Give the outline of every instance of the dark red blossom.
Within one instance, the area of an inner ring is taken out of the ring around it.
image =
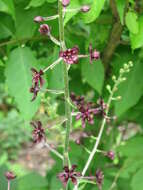
[[[104,178],[103,172],[99,169],[98,168],[95,175],[96,179],[96,183],[99,189],[100,190],[102,190],[102,186]]]
[[[66,7],[70,4],[70,0],[62,0],[62,4],[65,8]]]
[[[89,46],[90,62],[91,64],[94,59],[95,61],[99,59],[100,57],[100,52],[99,52],[95,49],[94,51],[91,44]]]
[[[81,11],[84,12],[88,12],[90,10],[90,6],[86,5],[84,5],[81,7]]]
[[[75,169],[78,167],[76,165],[72,165],[71,169],[70,170],[68,166],[66,166],[64,167],[64,171],[58,174],[59,181],[60,180],[63,184],[65,188],[67,184],[70,179],[75,186],[77,183],[77,177],[80,177],[81,176],[80,172],[76,172]]]
[[[42,128],[42,123],[39,121],[35,122],[31,122],[30,124],[34,127],[33,133],[32,131],[33,137],[33,141],[36,143],[38,143],[42,141],[43,140],[45,140],[45,131],[43,127]]]
[[[79,50],[77,46],[73,47],[72,49],[68,49],[65,51],[60,51],[59,55],[62,59],[63,57],[64,62],[68,64],[76,64],[78,61],[78,56]]]
[[[44,81],[42,77],[42,75],[45,73],[41,70],[38,72],[35,68],[31,68],[31,69],[33,76],[32,81],[33,85],[37,85],[36,86],[38,85],[38,87],[40,83],[40,87],[42,87],[44,83]]]
[[[97,105],[94,103],[90,102],[86,102],[83,96],[82,97],[78,96],[76,96],[73,92],[71,95],[71,99],[75,105],[76,105],[79,112],[76,116],[77,121],[78,120],[81,119],[82,123],[82,127],[85,128],[86,122],[86,120],[89,124],[93,125],[94,123],[94,116],[97,115],[101,115],[105,116],[105,112],[104,111],[106,108],[105,104],[102,99],[100,99]]]
[[[115,154],[113,151],[107,151],[109,152],[105,153],[105,157],[106,155],[109,159],[114,160]]]
[[[37,96],[39,91],[40,91],[40,88],[36,85],[35,85],[30,88],[30,92],[33,93],[33,97],[32,97],[31,101],[34,101],[35,100]]]
[[[50,28],[47,24],[44,24],[40,25],[40,26],[39,30],[40,34],[45,35],[50,35]]]
[[[38,72],[35,68],[31,68],[32,74],[33,74],[32,83],[32,87],[30,88],[30,92],[33,93],[33,96],[31,101],[34,101],[35,100],[37,96],[39,91],[40,91],[40,87],[42,87],[44,83],[44,81],[42,77],[43,73],[44,74],[42,70],[41,70]]]
[[[8,170],[5,174],[5,176],[7,179],[8,180],[12,180],[16,178],[16,176],[13,172],[9,171]]]
[[[44,19],[42,16],[37,16],[34,18],[34,22],[39,23],[45,20]]]
[[[78,106],[78,105],[82,105],[80,104],[84,103],[85,100],[83,99],[85,99],[84,96],[79,96],[75,95],[75,93],[73,91],[70,95],[70,97],[73,103]]]

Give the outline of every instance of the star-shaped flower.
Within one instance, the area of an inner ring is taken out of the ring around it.
[[[66,166],[64,167],[64,171],[58,174],[59,181],[60,180],[63,184],[65,188],[67,184],[70,179],[75,186],[77,183],[77,177],[80,177],[81,176],[80,172],[76,172],[75,169],[78,167],[76,165],[72,165],[71,169],[70,170],[68,166]]]

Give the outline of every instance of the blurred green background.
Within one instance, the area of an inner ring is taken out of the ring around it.
[[[113,102],[111,110],[111,116],[116,115],[118,120],[109,123],[106,127],[99,149],[108,150],[114,150],[116,154],[115,160],[111,161],[99,153],[97,153],[88,171],[87,176],[91,173],[94,175],[97,168],[101,168],[104,172],[104,179],[103,190],[143,190],[143,138],[142,134],[143,122],[143,0],[72,0],[68,8],[76,8],[88,3],[92,9],[87,13],[75,12],[66,13],[64,22],[65,26],[65,39],[68,49],[78,44],[81,54],[87,54],[90,42],[101,54],[101,59],[90,65],[88,60],[80,60],[77,65],[72,65],[69,73],[70,81],[70,92],[74,92],[79,95],[84,95],[88,101],[96,102],[100,95],[107,101],[109,95],[105,88],[107,84],[113,85],[112,76],[117,75],[119,70],[123,64],[133,60],[134,67],[127,76],[127,80],[120,85],[116,95],[120,95],[123,99]],[[62,151],[63,145],[65,128],[61,124],[64,118],[64,98],[60,95],[53,95],[48,93],[44,93],[44,88],[55,89],[63,89],[64,85],[63,80],[63,71],[62,64],[57,65],[52,71],[48,71],[44,79],[46,82],[43,90],[34,102],[30,101],[32,96],[29,92],[32,78],[30,68],[34,67],[38,69],[43,68],[49,65],[58,58],[59,50],[47,37],[41,36],[38,31],[39,25],[33,22],[33,18],[38,15],[45,16],[49,16],[57,14],[57,0],[0,0],[0,190],[7,190],[7,182],[4,176],[5,171],[10,170],[14,171],[18,177],[12,183],[11,190],[62,190],[63,186],[58,180],[56,176],[62,169],[62,162],[57,159],[44,148],[42,149],[37,145],[32,144],[31,132],[32,130],[29,123],[32,119],[41,120],[44,126],[47,127],[47,138],[49,143]],[[78,165],[78,170],[81,171],[89,155],[87,149],[91,151],[95,141],[92,137],[83,139],[83,144],[80,146],[74,142],[82,130],[81,123],[73,120],[73,132],[71,133],[70,156],[72,163]],[[96,137],[100,126],[101,117],[95,119],[95,124],[92,126],[88,125],[84,131]],[[58,38],[58,20],[46,22],[51,28],[52,35]],[[93,190],[97,189],[96,185],[82,184],[79,189]]]

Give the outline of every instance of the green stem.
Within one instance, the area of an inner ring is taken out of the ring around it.
[[[71,109],[69,103],[68,104],[69,98],[69,83],[68,72],[68,68],[67,64],[63,62],[64,72],[64,83],[65,87],[64,91],[65,95],[65,117],[67,118],[66,125],[66,135],[65,139],[64,154],[63,152],[64,158],[64,165],[68,165],[69,166],[68,150],[69,144],[69,139],[71,124]],[[64,40],[64,31],[63,14],[63,7],[61,1],[59,0],[58,4],[59,20],[59,32],[60,38],[61,50],[64,51],[66,50],[66,48]]]

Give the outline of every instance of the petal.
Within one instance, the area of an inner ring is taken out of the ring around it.
[[[75,177],[71,177],[72,183],[75,185],[77,185],[77,179]]]
[[[39,73],[38,72],[35,68],[31,68],[31,71],[35,74]]]

